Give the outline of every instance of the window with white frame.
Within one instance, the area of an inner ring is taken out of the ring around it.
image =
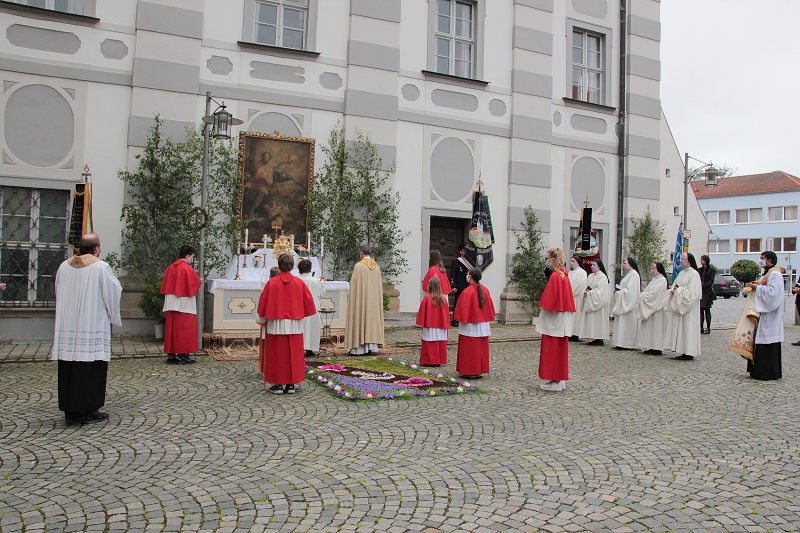
[[[476,4],[472,2],[455,0],[436,0],[435,43],[435,72],[467,78],[474,78],[475,72],[476,26],[475,22]]]
[[[69,191],[1,186],[0,191],[0,280],[8,286],[0,296],[0,307],[43,307],[55,305],[55,274],[59,266],[67,258],[67,230]]]
[[[706,218],[709,225],[721,225],[730,223],[730,211],[707,211],[706,214]]]
[[[60,12],[84,15],[84,0],[15,0],[15,3],[45,9],[47,9]]]
[[[730,240],[726,239],[722,240],[723,239],[717,240],[708,240],[708,254],[726,254],[730,253]]]
[[[736,239],[736,253],[745,253],[762,252],[762,239]]]
[[[779,206],[777,207],[772,207],[768,208],[768,219],[770,222],[787,221],[797,221],[797,206]]]
[[[762,222],[762,208],[753,208],[749,209],[736,209],[736,216],[735,220],[737,224],[748,223],[758,223]]]
[[[797,237],[775,237],[773,238],[767,238],[767,250],[778,252],[797,252]]]
[[[598,104],[603,104],[603,83],[604,69],[603,36],[595,33],[575,28],[573,32],[572,40],[572,99]]]
[[[254,22],[253,41],[257,43],[301,50],[305,50],[306,42],[308,11],[308,0],[259,0],[254,3]]]

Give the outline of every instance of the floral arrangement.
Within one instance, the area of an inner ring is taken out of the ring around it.
[[[344,364],[327,362],[321,363],[308,363],[306,367],[307,380],[324,386],[338,397],[351,400],[380,399],[387,400],[408,397],[423,397],[469,393],[479,391],[476,387],[471,386],[468,382],[452,378],[446,378],[442,373],[426,369],[419,371],[416,364],[410,364],[387,357],[382,359],[397,367],[397,376],[391,372],[370,370],[369,368],[360,368],[358,362],[351,364],[352,357]],[[409,376],[408,373],[420,373],[426,376],[413,375]]]

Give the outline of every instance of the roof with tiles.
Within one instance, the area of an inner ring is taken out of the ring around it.
[[[705,180],[691,182],[694,193],[698,199],[738,196],[800,190],[800,178],[781,171],[775,171],[768,173],[728,177],[718,179],[718,185],[714,187],[705,187]]]

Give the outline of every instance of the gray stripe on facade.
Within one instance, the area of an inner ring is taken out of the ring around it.
[[[635,35],[656,41],[661,41],[661,23],[655,20],[649,19],[635,15],[629,15],[628,22],[629,33]]]
[[[515,69],[512,72],[512,91],[521,93],[548,98],[552,98],[553,93],[552,88],[553,84],[551,76]]]
[[[382,20],[399,23],[401,20],[401,4],[400,0],[351,0],[350,14],[357,15]]]
[[[515,0],[514,3],[518,5],[522,5],[538,9],[549,12],[553,13],[553,0]]]
[[[525,208],[521,207],[508,207],[507,226],[509,230],[514,229],[521,231],[522,229],[522,222],[526,219],[524,214]],[[540,230],[545,233],[550,232],[551,228],[551,210],[533,209],[538,218]]]
[[[555,146],[558,146],[583,150],[614,154],[618,154],[618,145],[586,141],[553,135],[551,143]]]
[[[535,141],[547,142],[551,142],[552,138],[552,124],[550,120],[545,120],[519,115],[511,115],[511,131],[513,137]]]
[[[359,41],[348,41],[348,63],[355,65],[374,68],[394,72],[399,72],[400,64],[400,50],[396,48]]]
[[[653,200],[660,200],[660,181],[657,179],[634,176],[625,176],[625,196],[630,197]]]
[[[547,55],[552,55],[553,51],[553,34],[521,26],[513,26],[513,47],[540,53]]]
[[[204,12],[191,10],[143,1],[140,0],[137,5],[136,28],[144,30],[198,39],[202,39]]]
[[[552,179],[552,167],[549,165],[517,161],[509,161],[509,184],[513,184],[549,188],[551,187]]]
[[[0,56],[0,70],[68,79],[126,86],[130,87],[132,83],[132,74],[124,72],[112,72],[96,70],[88,68],[48,64],[31,61],[12,59]]]
[[[661,116],[661,104],[660,99],[652,98],[637,94],[629,93],[627,97],[628,113],[660,120]]]
[[[155,121],[153,117],[130,116],[129,120],[128,135],[128,146],[145,147],[150,133],[150,129],[155,125]],[[186,128],[194,129],[196,126],[193,122],[188,122],[169,120],[163,120],[160,129],[162,135],[177,142],[183,142],[186,138]]]
[[[196,65],[188,65],[139,57],[135,57],[133,64],[133,86],[194,94],[198,94],[200,66]]]
[[[398,120],[403,121],[452,129],[461,131],[492,135],[507,138],[511,137],[511,132],[509,128],[505,127],[488,125],[470,121],[453,119],[449,118],[407,111],[398,111]]]
[[[629,54],[628,57],[628,68],[630,74],[659,81],[661,72],[660,67],[660,61],[636,55]]]
[[[394,96],[350,89],[345,90],[345,114],[380,119],[396,121],[398,118],[398,97]]]
[[[249,89],[204,83],[199,87],[199,95],[210,91],[217,98],[235,99],[263,103],[328,111],[339,113],[344,113],[344,102],[342,98],[329,100],[307,96],[274,92],[263,89]]]
[[[627,154],[654,159],[660,159],[660,148],[661,144],[660,139],[655,139],[629,134],[627,142]]]

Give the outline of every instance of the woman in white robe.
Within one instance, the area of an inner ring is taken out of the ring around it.
[[[672,359],[687,361],[692,360],[701,353],[700,321],[700,301],[702,294],[702,286],[695,259],[691,253],[684,253],[681,257],[682,270],[676,279],[669,293],[666,307],[667,319],[664,343],[664,349],[681,354]]]
[[[619,289],[614,294],[614,301],[612,313],[615,317],[613,328],[613,343],[616,349],[634,349],[636,345],[636,338],[638,327],[638,321],[636,315],[636,310],[638,306],[641,293],[641,281],[636,262],[633,258],[629,257],[623,260],[622,268],[625,273],[619,285]]]
[[[644,350],[645,355],[661,355],[664,342],[665,316],[665,309],[668,292],[668,284],[664,267],[661,263],[657,262],[651,265],[652,280],[642,292],[636,314],[640,322],[636,340],[637,348]]]
[[[583,267],[583,262],[581,258],[577,256],[573,256],[570,261],[569,266],[570,271],[568,275],[571,285],[576,311],[573,316],[572,332],[576,333],[580,331],[580,320],[583,302],[583,296],[588,284],[588,276]],[[580,337],[576,334],[569,337],[570,342],[578,342]]]
[[[587,288],[584,294],[582,308],[583,312],[580,321],[580,337],[592,339],[587,345],[604,345],[604,339],[609,339],[609,310],[610,294],[609,281],[602,263],[599,259],[591,265],[592,272],[587,279]]]
[[[315,314],[307,317],[303,319],[303,340],[305,356],[310,357],[320,350],[321,325],[321,318],[319,312]],[[321,298],[326,296],[325,290],[321,282],[313,277],[311,270],[312,262],[306,259],[301,259],[298,263],[299,278],[305,282],[309,289],[314,301],[315,308],[319,311]]]

